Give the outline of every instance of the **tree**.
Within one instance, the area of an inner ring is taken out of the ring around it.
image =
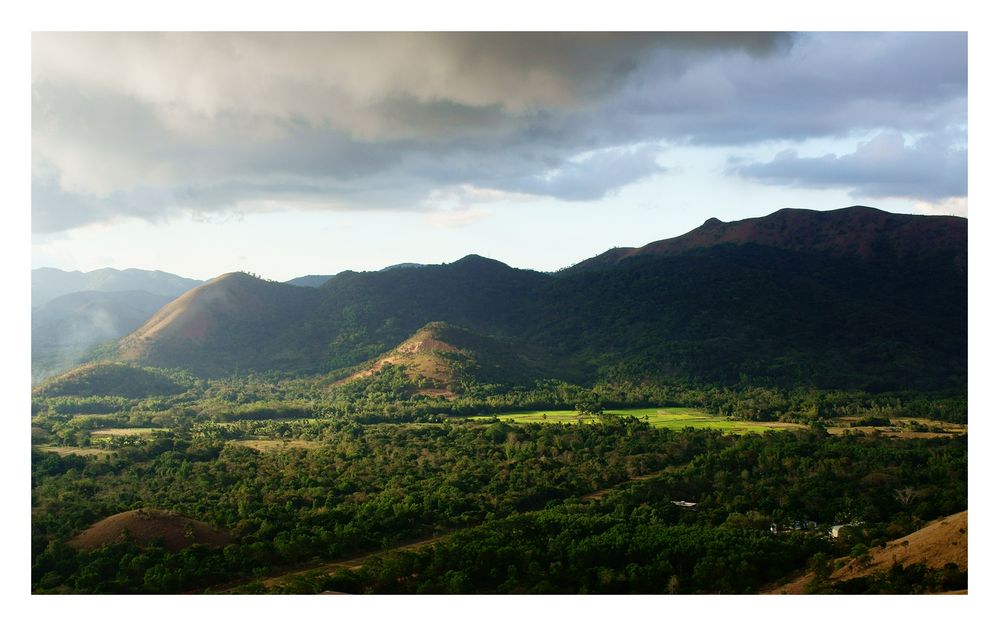
[[[577,412],[582,415],[601,415],[603,412],[603,405],[596,396],[590,396],[588,395],[577,402],[574,407]]]

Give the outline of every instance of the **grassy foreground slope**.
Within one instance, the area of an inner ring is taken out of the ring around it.
[[[858,593],[871,592],[906,593],[925,591],[967,591],[968,553],[968,511],[963,511],[934,521],[914,532],[864,552],[839,559],[833,565],[833,571],[818,577],[816,573],[809,573],[767,592],[775,594],[794,594],[822,592]],[[928,582],[951,587],[946,589],[921,589],[918,585],[927,585],[927,572],[932,573]]]

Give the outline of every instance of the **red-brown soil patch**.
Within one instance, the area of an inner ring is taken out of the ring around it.
[[[180,515],[171,511],[152,509],[137,509],[110,516],[96,523],[72,539],[68,544],[81,549],[92,549],[116,542],[125,537],[142,547],[157,539],[162,539],[165,547],[169,550],[176,551],[195,544],[202,544],[212,546],[222,546],[229,542],[227,535],[212,528],[206,524]]]
[[[394,349],[380,357],[372,366],[354,373],[347,377],[332,383],[333,387],[374,375],[386,367],[392,365],[404,366],[408,377],[412,379],[422,378],[438,383],[438,387],[417,389],[416,394],[433,397],[437,396],[451,398],[457,395],[444,387],[454,381],[455,374],[451,365],[442,355],[447,354],[467,354],[467,352],[434,336],[435,329],[425,327]]]

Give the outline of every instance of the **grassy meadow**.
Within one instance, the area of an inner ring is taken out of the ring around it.
[[[617,409],[606,411],[607,415],[628,416],[648,420],[649,424],[657,428],[681,429],[688,427],[706,429],[715,429],[736,434],[741,434],[781,429],[797,429],[804,427],[794,423],[773,422],[757,422],[729,419],[696,409],[681,407],[653,407],[655,408]],[[474,416],[468,419],[477,420],[487,420],[495,418],[516,423],[573,423],[584,424],[600,422],[601,416],[581,415],[575,410],[521,412]]]
[[[258,439],[246,439],[236,440],[231,443],[254,449],[260,452],[272,452],[290,449],[314,449],[320,447],[321,442],[298,439],[269,439],[262,438]]]

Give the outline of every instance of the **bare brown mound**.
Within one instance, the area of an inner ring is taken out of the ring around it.
[[[934,569],[942,568],[948,563],[955,563],[963,572],[968,570],[968,512],[964,511],[933,522],[911,534],[890,542],[883,548],[873,548],[869,553],[873,560],[866,566],[862,566],[856,558],[838,561],[839,568],[830,576],[830,581],[842,581],[870,575],[878,571],[889,569],[895,562],[907,566],[921,562]],[[809,573],[789,583],[765,592],[775,594],[802,594],[814,575]]]
[[[454,397],[455,393],[444,388],[455,381],[456,377],[453,366],[443,355],[458,354],[467,356],[469,352],[439,339],[438,334],[446,325],[439,322],[433,322],[420,329],[412,336],[394,349],[378,358],[373,365],[332,384],[336,386],[374,375],[387,366],[396,365],[406,366],[407,376],[414,380],[422,378],[437,384],[437,388],[420,388],[416,393],[426,396]]]
[[[116,542],[126,537],[138,545],[144,546],[156,539],[162,539],[167,550],[176,551],[197,544],[213,546],[222,546],[229,542],[227,535],[212,528],[206,524],[180,515],[172,511],[153,509],[137,509],[110,516],[96,523],[68,542],[71,546],[82,549],[92,549]]]

